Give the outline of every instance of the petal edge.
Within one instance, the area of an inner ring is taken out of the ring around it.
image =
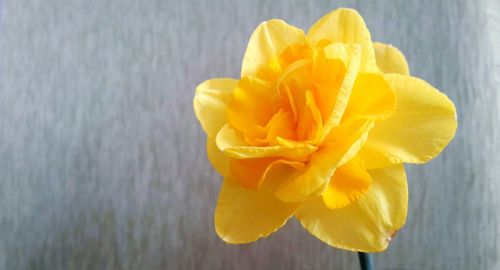
[[[227,123],[226,110],[231,99],[232,93],[238,82],[238,80],[227,78],[214,78],[206,81],[197,86],[193,102],[193,106],[196,116],[205,132],[206,132],[209,138],[215,139],[217,132]]]
[[[373,180],[372,186],[368,192],[356,201],[343,208],[337,209],[330,209],[325,206],[320,196],[308,200],[298,209],[295,215],[305,229],[317,238],[331,246],[353,251],[370,252],[379,252],[386,249],[397,231],[404,225],[407,213],[408,193],[405,170],[401,163],[393,166],[375,170],[369,172]]]
[[[419,164],[424,163],[434,158],[447,146],[454,136],[457,128],[456,110],[454,105],[448,97],[423,80],[413,77],[397,74],[384,74],[386,79],[397,94],[397,105],[396,110],[390,118],[376,123],[368,138],[365,149],[361,149],[360,154],[368,168],[374,168],[381,167],[396,163],[412,163]]]

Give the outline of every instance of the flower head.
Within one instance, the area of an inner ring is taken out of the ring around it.
[[[454,136],[457,125],[454,105],[446,96],[424,81],[410,76],[404,56],[393,46],[373,42],[363,20],[354,9],[337,9],[317,21],[307,33],[280,20],[271,20],[260,24],[250,38],[243,60],[240,80],[223,78],[208,80],[197,87],[194,102],[195,113],[207,135],[207,151],[209,160],[224,179],[215,211],[215,225],[218,235],[225,241],[231,243],[247,243],[269,235],[285,224],[290,217],[295,216],[306,230],[329,245],[345,249],[370,252],[385,250],[393,236],[404,224],[407,212],[407,184],[403,163],[424,163],[438,155]]]

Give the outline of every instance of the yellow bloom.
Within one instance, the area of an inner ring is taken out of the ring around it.
[[[271,20],[260,24],[251,37],[243,59],[241,79],[220,78],[208,80],[197,87],[194,102],[195,113],[207,135],[207,155],[214,167],[224,178],[215,213],[215,225],[218,235],[225,241],[231,243],[247,243],[269,235],[285,224],[294,215],[310,233],[332,246],[350,250],[370,252],[385,250],[395,233],[404,225],[407,212],[407,184],[403,163],[424,163],[438,155],[453,137],[457,126],[454,104],[443,94],[423,80],[410,76],[404,56],[393,46],[373,42],[363,20],[354,9],[337,9],[317,21],[307,33],[280,20]]]

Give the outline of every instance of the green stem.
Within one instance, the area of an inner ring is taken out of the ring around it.
[[[359,252],[358,253],[361,269],[362,270],[374,270],[372,257],[371,256],[369,253]]]

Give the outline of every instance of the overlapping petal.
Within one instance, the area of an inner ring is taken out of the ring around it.
[[[403,165],[399,164],[389,167],[368,171],[372,179],[372,186],[366,193],[354,202],[343,208],[337,209],[331,209],[327,207],[320,196],[313,197],[302,204],[297,211],[296,215],[303,227],[315,236],[329,245],[348,250],[368,252],[377,252],[385,250],[395,233],[404,225],[407,213],[408,193],[405,171]]]
[[[256,128],[262,128],[266,126],[272,118],[279,110],[277,106],[277,93],[274,91],[272,82],[265,81],[254,77],[245,77],[240,80],[234,89],[232,97],[227,107],[227,119],[231,126],[249,137],[257,137],[261,135]]]
[[[391,117],[381,122],[377,122],[360,154],[368,168],[376,168],[398,163],[424,163],[438,155],[454,136],[457,126],[455,106],[445,95],[424,81],[418,78],[397,74],[386,74],[385,78],[397,94],[397,109]]]
[[[348,105],[343,115],[342,121],[354,121],[358,119],[368,119],[378,121],[388,118],[393,114],[396,108],[396,94],[385,79],[382,74],[368,73],[360,73],[357,77],[350,96]]]
[[[197,87],[193,103],[194,110],[196,115],[208,137],[215,139],[218,131],[227,123],[226,110],[232,98],[232,94],[234,89],[238,83],[238,80],[225,78],[221,78],[217,79],[213,79],[205,81]]]
[[[267,65],[272,63],[271,59],[280,54],[291,45],[306,45],[307,41],[303,30],[287,24],[287,23],[281,20],[274,19],[260,24],[251,36],[243,59],[241,74],[241,78],[248,76],[257,76],[260,70],[264,68]]]
[[[298,141],[309,142],[315,137],[321,133],[323,124],[320,113],[317,107],[316,102],[311,90],[312,86],[311,75],[310,70],[313,63],[307,59],[303,59],[288,66],[280,76],[277,82],[277,87],[280,95],[284,101],[283,105],[291,114],[294,117],[290,124],[295,130],[295,136],[287,138]]]
[[[296,170],[300,170],[304,168],[304,163],[300,162],[271,157],[272,158],[261,158],[239,159],[231,159],[230,166],[230,171],[234,179],[243,187],[253,189],[259,189],[267,176],[271,171],[277,167],[282,166],[288,166],[292,169]]]
[[[320,87],[324,92],[333,91],[334,94],[328,94],[323,98],[331,98],[332,106],[329,112],[329,116],[325,118],[324,131],[321,141],[323,141],[329,134],[333,128],[339,125],[345,110],[348,104],[351,93],[353,87],[360,68],[361,54],[360,46],[356,44],[351,44],[333,43],[324,48],[326,59],[336,59],[341,60],[345,67],[346,71],[339,89],[336,93],[330,87],[326,87],[326,89]]]
[[[327,186],[336,168],[344,164],[354,157],[368,137],[368,134],[373,125],[372,121],[361,121],[345,126],[340,126],[332,131],[330,136],[327,138],[327,142],[312,155],[310,160],[304,169],[296,173],[289,179],[283,182],[276,191],[276,196],[286,202],[291,202],[302,201],[312,194],[318,194],[323,192]]]
[[[312,42],[313,44],[325,39],[333,42],[337,42],[359,44],[361,47],[361,72],[377,72],[377,68],[373,46],[370,33],[367,28],[363,19],[358,12],[352,9],[341,8],[333,11],[318,20],[308,31],[307,36]]]
[[[409,68],[405,58],[403,54],[395,47],[391,45],[378,42],[374,43],[375,54],[377,65],[381,70],[382,72],[387,73],[397,73],[405,75],[409,75]]]
[[[286,203],[282,202],[274,196],[274,191],[279,183],[279,179],[286,178],[290,173],[289,168],[285,166],[272,171],[260,189],[256,190],[243,188],[238,182],[232,179],[230,175],[225,179],[219,195],[215,212],[215,226],[217,234],[225,241],[229,243],[248,243],[267,236],[283,226],[296,210],[299,204],[295,203]]]
[[[218,149],[214,139],[208,138],[207,137],[206,147],[207,155],[208,159],[212,165],[215,169],[220,175],[225,176],[228,174],[230,166],[230,158],[223,154],[223,152]]]
[[[348,67],[349,62],[345,63],[342,59],[331,57],[327,57],[326,54],[325,49],[321,50],[317,50],[317,55],[314,60],[312,71],[312,80],[316,88],[314,92],[315,97],[318,108],[324,120],[329,119],[332,111],[337,102],[337,97],[341,92],[341,100],[343,96],[348,96],[343,92],[348,91],[352,88],[348,85],[342,87],[344,83]],[[357,68],[351,67],[350,74],[356,74],[359,67],[359,45],[357,48],[358,61],[353,61],[353,63],[357,63]],[[336,49],[340,51],[346,51],[342,43],[336,46],[327,46],[331,50]],[[355,76],[350,75],[353,79],[350,81],[351,87],[354,81]]]
[[[366,171],[363,163],[359,157],[355,157],[345,164],[336,170],[326,190],[322,194],[323,201],[328,208],[335,209],[344,207],[353,202],[366,193],[371,184],[371,176]]]
[[[289,158],[295,160],[304,160],[310,154],[316,151],[317,147],[306,143],[296,143],[293,148],[290,148],[282,145],[264,146],[255,146],[249,145],[237,131],[230,126],[226,124],[219,132],[216,138],[217,147],[226,155],[232,158],[240,159],[270,157],[280,157]]]

